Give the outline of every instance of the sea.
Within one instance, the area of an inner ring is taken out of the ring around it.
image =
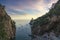
[[[15,20],[16,24],[16,35],[15,40],[31,40],[31,37],[28,35],[31,35],[31,28],[29,24],[30,21],[28,20]]]

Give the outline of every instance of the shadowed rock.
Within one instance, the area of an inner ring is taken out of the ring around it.
[[[0,4],[0,40],[9,40],[14,38],[15,36],[16,29],[15,24],[15,23],[11,18],[6,12],[5,10],[5,6],[4,6]]]

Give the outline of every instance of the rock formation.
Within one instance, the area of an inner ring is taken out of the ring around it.
[[[54,34],[54,38],[56,37],[60,37],[59,34],[60,36],[60,0],[58,0],[58,1],[55,5],[54,3],[54,7],[50,9],[50,11],[41,17],[40,17],[36,19],[32,22],[30,22],[32,33],[32,35],[36,36],[40,36],[41,37],[46,34],[48,34],[45,36],[49,35],[48,36],[51,38],[53,39],[49,39],[49,38],[45,40],[54,40],[53,37],[53,36],[50,35]],[[35,39],[33,40],[37,40],[39,39]],[[56,40],[58,39],[54,39]],[[45,37],[45,38],[46,38],[47,37]],[[41,38],[41,40],[42,40],[42,39]],[[60,40],[60,39],[59,38],[59,40]]]
[[[6,12],[5,10],[5,6],[4,6],[0,4],[0,40],[10,40],[14,38],[15,36],[16,29],[15,24],[15,23],[11,18]]]

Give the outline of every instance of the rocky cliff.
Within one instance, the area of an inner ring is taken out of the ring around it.
[[[4,6],[0,4],[0,40],[10,40],[15,37],[15,32],[16,30],[15,23],[11,18],[6,12],[5,10],[5,6]]]
[[[54,7],[51,7],[50,11],[44,15],[34,20],[31,20],[32,22],[30,22],[32,33],[33,36],[36,36],[37,38],[33,40],[38,40],[39,37],[41,38],[39,40],[45,40],[44,38],[46,38],[46,40],[58,40],[58,38],[56,39],[56,37],[60,37],[59,35],[60,35],[60,0],[58,0],[58,2],[54,4]],[[50,37],[51,39],[49,39]],[[42,36],[42,39],[41,39]],[[38,36],[40,36],[38,37]],[[60,40],[60,39],[59,39]]]

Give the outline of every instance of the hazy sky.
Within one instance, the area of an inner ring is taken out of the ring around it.
[[[0,0],[0,3],[6,6],[6,10],[7,12],[11,17],[11,18],[16,20],[21,19],[29,19],[34,18],[34,19],[40,16],[46,14],[44,13],[48,12],[49,8],[51,7],[52,3],[55,3],[59,0]]]

